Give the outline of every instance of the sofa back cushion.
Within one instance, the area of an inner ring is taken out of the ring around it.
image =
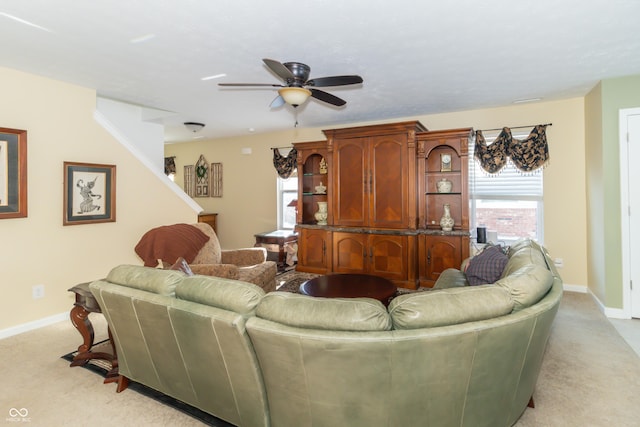
[[[389,311],[393,324],[394,329],[416,329],[452,325],[498,317],[512,312],[514,303],[509,294],[505,289],[491,285],[484,285],[472,287],[460,287],[428,291],[400,296],[390,302]]]
[[[245,315],[253,314],[259,302],[265,294],[261,288],[251,283],[228,279],[210,276],[197,276],[185,277],[177,286],[175,292],[177,298],[223,309]]]
[[[112,283],[153,293],[168,296],[174,296],[176,285],[185,277],[184,273],[174,270],[165,270],[147,267],[131,265],[121,265],[112,269],[108,274],[106,280]]]
[[[553,285],[553,274],[542,264],[526,264],[496,282],[495,286],[502,288],[509,292],[514,302],[514,311],[519,311],[536,303],[542,299]]]
[[[285,292],[273,292],[266,295],[260,302],[256,310],[256,316],[268,320],[294,327],[325,330],[348,331],[383,331],[391,329],[391,320],[385,307],[377,300],[366,298],[320,298]]]
[[[516,242],[509,247],[508,254],[509,260],[502,274],[501,278],[504,278],[516,271],[525,265],[530,264],[537,264],[541,266],[548,266],[545,258],[544,249],[534,241],[530,239],[523,239]]]

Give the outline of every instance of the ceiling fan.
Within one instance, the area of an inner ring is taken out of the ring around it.
[[[315,88],[318,87],[342,86],[363,83],[363,78],[357,75],[346,75],[317,78],[309,80],[310,68],[308,65],[297,62],[290,62],[282,63],[278,61],[264,58],[263,61],[267,67],[283,80],[285,84],[241,83],[219,83],[219,86],[234,87],[258,87],[262,86],[273,87],[280,87],[278,91],[279,95],[274,99],[270,106],[274,108],[287,103],[295,107],[303,104],[310,96],[324,102],[337,106],[342,106],[346,104],[346,101],[327,92]]]

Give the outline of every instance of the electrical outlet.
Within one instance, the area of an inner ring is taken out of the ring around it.
[[[555,266],[558,268],[562,268],[564,264],[563,263],[563,259],[561,258],[555,258],[554,261]]]
[[[34,285],[32,289],[32,295],[33,299],[37,299],[44,298],[45,294],[45,288],[43,284],[37,284],[39,285]]]

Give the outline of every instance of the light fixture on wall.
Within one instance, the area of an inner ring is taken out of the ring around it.
[[[184,126],[189,130],[195,133],[201,130],[205,125],[201,123],[195,122],[184,122]]]
[[[295,107],[304,103],[311,95],[311,91],[305,88],[301,87],[285,87],[278,90],[279,95],[283,98],[285,102]]]

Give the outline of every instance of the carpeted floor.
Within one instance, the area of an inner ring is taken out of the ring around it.
[[[298,272],[294,270],[290,270],[276,276],[276,290],[281,291],[297,293],[300,285],[305,281],[319,276],[318,274],[306,273],[302,272]]]
[[[198,409],[179,400],[173,398],[137,382],[130,381],[127,391],[134,391],[146,397],[153,399],[158,402],[168,406],[185,414],[199,421],[208,426],[219,427],[234,427],[233,425]],[[82,366],[84,368],[99,375],[104,378],[111,368],[111,363],[100,359],[94,359]],[[96,352],[106,352],[112,355],[111,346],[108,340],[104,340],[94,345],[92,350]],[[62,356],[62,359],[71,362],[78,351],[74,351]]]

